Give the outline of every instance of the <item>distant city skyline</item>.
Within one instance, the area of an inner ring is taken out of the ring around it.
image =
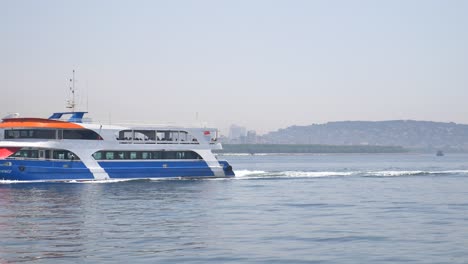
[[[263,134],[290,126],[350,120],[380,121],[385,120],[425,120],[468,124],[468,73],[468,33],[468,1],[401,0],[383,1],[265,1],[18,1],[0,0],[0,57],[0,116],[16,111],[25,116],[48,116],[51,112],[64,110],[72,70],[76,70],[77,87],[82,109],[87,109],[95,120],[118,122],[136,121],[160,123],[183,123],[206,122],[219,128],[226,136],[232,123]]]

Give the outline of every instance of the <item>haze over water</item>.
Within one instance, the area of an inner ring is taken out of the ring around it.
[[[18,112],[26,116],[48,117],[52,112],[64,110],[72,69],[76,70],[77,87],[81,109],[89,111],[93,119],[105,122],[187,122],[206,121],[226,133],[230,124],[237,124],[262,133],[289,126],[347,120],[391,120],[408,119],[468,123],[466,100],[468,96],[468,35],[466,31],[468,24],[468,1],[459,0],[323,1],[206,1],[18,1],[0,0],[0,58],[0,118],[10,112]]]
[[[235,155],[226,157],[233,165],[238,175],[235,179],[193,180],[125,181],[90,183],[20,183],[2,182],[0,188],[0,263],[100,263],[117,261],[123,263],[374,263],[465,263],[468,258],[468,202],[468,154],[452,154],[441,157],[417,154],[347,155],[329,155]]]

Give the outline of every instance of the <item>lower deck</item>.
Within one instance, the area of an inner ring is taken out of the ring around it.
[[[102,161],[98,162],[99,166],[106,172],[110,179],[139,179],[162,178],[174,178],[185,177],[189,178],[198,177],[216,177],[213,171],[204,160],[163,160],[137,161],[123,160],[121,161]],[[86,167],[84,163],[78,160],[32,160],[2,159],[0,162],[0,180],[29,181],[66,180],[91,180],[95,179],[93,174],[90,169]],[[219,164],[223,171],[225,177],[233,177],[234,173],[231,166],[225,161],[219,161]]]

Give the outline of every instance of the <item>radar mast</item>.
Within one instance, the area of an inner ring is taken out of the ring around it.
[[[69,98],[67,101],[66,109],[67,108],[71,109],[72,112],[75,112],[76,103],[75,100],[75,70],[73,70],[72,73],[72,77],[70,80],[70,84],[69,89],[72,95],[71,100]]]

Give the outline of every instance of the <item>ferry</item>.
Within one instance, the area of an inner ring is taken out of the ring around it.
[[[217,159],[211,150],[222,149],[221,143],[217,142],[218,131],[214,128],[201,128],[169,126],[165,125],[139,126],[105,125],[88,122],[84,115],[88,112],[72,112],[55,112],[48,118],[23,118],[16,116],[4,118],[0,125],[0,180],[25,181],[76,181],[124,179],[183,178],[208,177],[231,177],[235,176],[232,168],[228,162]]]

